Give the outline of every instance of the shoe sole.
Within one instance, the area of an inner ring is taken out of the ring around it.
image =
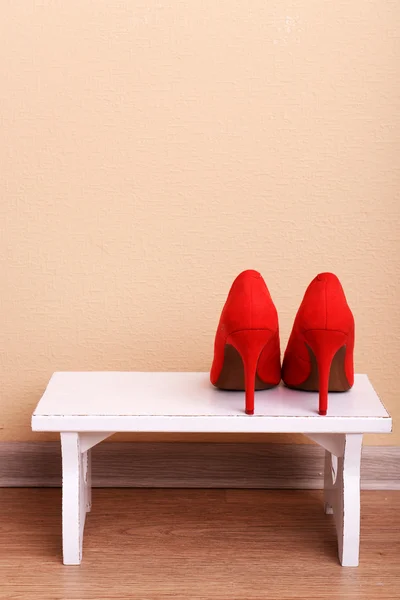
[[[245,391],[245,381],[243,361],[239,353],[234,346],[226,343],[224,353],[224,361],[222,370],[215,386],[220,389],[236,391]],[[262,381],[259,377],[256,373],[255,384],[255,391],[270,389],[277,386],[274,384],[270,384]]]

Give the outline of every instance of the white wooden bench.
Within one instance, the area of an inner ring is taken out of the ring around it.
[[[353,389],[344,394],[330,394],[328,416],[322,417],[317,414],[318,399],[315,393],[293,391],[282,386],[256,393],[256,414],[252,416],[244,415],[244,393],[222,392],[210,386],[208,373],[114,372],[57,372],[53,376],[32,417],[33,431],[60,432],[62,451],[62,523],[64,564],[75,565],[81,563],[84,526],[86,514],[91,508],[91,448],[116,432],[193,432],[266,433],[270,432],[291,433],[303,433],[325,449],[325,508],[327,513],[333,513],[337,530],[339,559],[343,566],[357,566],[359,558],[360,510],[360,467],[363,433],[382,433],[392,431],[392,421],[371,385],[366,375],[357,375]]]

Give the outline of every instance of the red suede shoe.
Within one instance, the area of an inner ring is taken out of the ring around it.
[[[285,352],[282,370],[282,379],[287,386],[292,388],[311,391],[319,391],[319,414],[327,415],[328,392],[343,392],[351,388],[354,382],[353,352],[354,348],[354,320],[339,279],[333,273],[322,273],[317,276],[308,287],[295,319],[291,335]]]
[[[279,384],[281,377],[279,331],[277,312],[267,287],[259,272],[248,270],[241,273],[234,281],[223,309],[215,338],[214,359],[210,375],[211,383],[220,389],[231,390],[245,390],[245,410],[247,414],[254,414],[254,390],[267,389]]]

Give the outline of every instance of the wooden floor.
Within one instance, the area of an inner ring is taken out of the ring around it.
[[[343,568],[338,565],[335,534],[332,517],[323,514],[322,493],[315,491],[257,491],[109,489],[93,490],[93,512],[88,516],[85,534],[83,564],[79,567],[66,567],[61,564],[61,493],[59,489],[0,489],[0,600],[91,600],[138,599],[142,600],[177,599],[253,600],[258,599],[308,599],[372,600],[400,598],[400,492],[363,492],[362,497],[362,528],[361,563],[359,568]]]

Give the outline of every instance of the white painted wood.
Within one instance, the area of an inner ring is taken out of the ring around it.
[[[333,514],[333,508],[329,502],[331,501],[331,491],[337,476],[337,456],[335,461],[336,465],[336,470],[333,461],[333,456],[327,449],[325,452],[324,475],[324,509],[326,514]]]
[[[85,493],[85,504],[86,512],[91,512],[92,492],[92,484],[91,461],[91,450],[89,449],[82,454],[83,466],[83,473]]]
[[[86,452],[102,441],[111,436],[115,432],[100,432],[98,433],[81,433],[80,438],[80,449],[82,453]]]
[[[63,479],[62,484],[62,514],[63,560],[64,564],[69,565],[75,565],[80,564],[82,555],[83,533],[86,514],[86,500],[85,487],[83,473],[83,465],[82,454],[80,450],[79,437],[79,433],[66,432],[61,434],[62,462]]]
[[[181,432],[261,432],[304,433],[326,450],[325,469],[325,511],[333,512],[338,538],[339,558],[343,566],[358,566],[360,524],[360,471],[362,434],[366,432],[391,432],[392,421],[365,375],[357,375],[354,387],[347,393],[330,395],[328,416],[322,417],[317,413],[318,399],[315,393],[298,392],[279,385],[276,389],[256,393],[256,415],[250,417],[244,414],[244,393],[220,392],[212,387],[206,373],[178,373],[82,372],[78,373],[55,373],[38,405],[32,418],[32,429],[43,431],[60,431],[62,443],[63,485],[63,551],[65,564],[79,564],[81,560],[83,535],[86,513],[91,507],[91,448],[113,433],[118,431]]]
[[[342,456],[344,452],[344,439],[343,435],[339,434],[307,434],[307,437],[328,451],[336,456]]]
[[[333,512],[337,532],[339,560],[343,566],[358,566],[359,562],[360,518],[360,474],[362,439],[362,434],[345,434],[344,455],[337,458],[337,470],[335,478],[335,469],[332,470],[332,459],[328,451],[326,455],[325,471],[325,509],[327,513]]]
[[[354,387],[345,394],[330,394],[328,414],[325,418],[317,414],[318,400],[317,394],[292,390],[282,386],[256,393],[256,414],[250,417],[244,413],[244,394],[240,392],[224,392],[211,387],[208,373],[78,372],[73,373],[61,372],[54,374],[32,417],[32,429],[36,431],[51,431],[108,432],[122,431],[147,432],[241,432],[248,433],[267,432],[342,433],[391,432],[392,422],[366,375],[357,375]]]

